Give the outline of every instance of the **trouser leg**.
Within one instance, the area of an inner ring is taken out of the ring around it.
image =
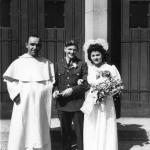
[[[82,112],[80,111],[76,112],[74,112],[73,120],[74,124],[74,127],[76,136],[77,140],[76,138],[77,144],[77,149],[79,150],[83,150],[83,122],[84,116]]]
[[[59,117],[61,126],[61,130],[62,144],[62,150],[70,150],[71,146],[72,136],[72,113],[70,112],[66,112],[60,111],[59,113]]]

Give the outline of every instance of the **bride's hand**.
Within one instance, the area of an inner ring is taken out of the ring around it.
[[[68,88],[62,92],[62,96],[65,97],[71,96],[71,95],[73,91],[73,89],[72,88]]]
[[[78,79],[77,83],[78,85],[82,85],[84,80],[82,79]]]

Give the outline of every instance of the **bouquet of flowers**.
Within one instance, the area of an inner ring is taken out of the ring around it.
[[[116,79],[112,77],[110,72],[108,71],[102,71],[98,73],[97,76],[97,83],[93,85],[92,86],[92,91],[90,92],[96,92],[97,94],[97,98],[96,103],[102,102],[103,101],[105,96],[109,96],[110,95],[112,96],[118,93],[120,94],[121,92],[124,88],[122,81],[120,79]]]

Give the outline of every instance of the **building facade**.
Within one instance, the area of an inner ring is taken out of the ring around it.
[[[33,34],[38,34],[42,39],[42,49],[41,54],[55,63],[60,59],[64,57],[63,50],[64,42],[73,39],[77,41],[79,45],[79,57],[83,58],[82,47],[84,41],[89,39],[104,38],[109,41],[111,62],[117,66],[121,73],[125,87],[125,89],[117,106],[117,111],[119,111],[122,117],[150,117],[150,43],[150,19],[149,15],[150,9],[150,0],[121,0],[114,2],[110,0],[0,0],[0,77],[1,75],[0,85],[1,118],[10,118],[13,104],[9,99],[5,83],[3,83],[2,75],[10,63],[20,55],[26,51],[25,44],[28,35]],[[53,114],[57,113],[53,107]]]

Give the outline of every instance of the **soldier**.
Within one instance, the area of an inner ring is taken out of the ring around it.
[[[72,130],[72,122],[74,123],[75,135],[76,133],[77,141],[77,149],[79,150],[83,150],[83,114],[80,110],[84,100],[85,91],[88,90],[88,85],[86,81],[87,73],[87,65],[76,56],[78,50],[78,46],[74,41],[70,41],[65,44],[64,53],[65,51],[65,58],[56,64],[55,69],[56,80],[55,89],[53,95],[53,96],[56,100],[56,105],[61,125],[62,141],[62,149],[65,150],[69,150],[71,149],[72,135],[71,136]],[[79,85],[78,83],[82,83],[81,82],[83,83]]]

